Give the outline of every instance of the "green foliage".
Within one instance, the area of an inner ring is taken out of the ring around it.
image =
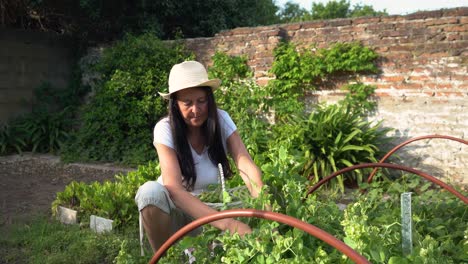
[[[193,57],[179,45],[169,46],[150,34],[146,34],[136,37],[128,35],[125,39],[106,49],[101,60],[95,66],[96,70],[101,76],[101,80],[97,87],[94,95],[89,103],[82,108],[82,126],[73,134],[72,140],[65,150],[63,156],[64,160],[111,161],[129,164],[138,164],[152,159],[154,152],[152,145],[152,130],[155,123],[167,113],[167,104],[156,92],[166,90],[168,73],[172,65]]]
[[[265,102],[266,97],[269,97],[268,92],[262,87],[258,86],[254,79],[244,78],[253,75],[247,65],[247,59],[244,57],[232,57],[218,53],[213,61],[213,66],[208,69],[210,76],[222,78],[223,76],[227,79],[222,79],[223,85],[215,91],[216,100],[219,107],[227,111],[236,124],[239,131],[242,131],[241,136],[246,147],[253,156],[258,165],[262,163],[260,155],[266,151],[266,144],[269,134],[268,127],[269,125],[266,119],[266,113],[268,108]],[[229,72],[224,74],[224,69]],[[237,77],[244,77],[243,80]]]
[[[277,82],[261,88],[252,80],[238,78],[244,71],[245,60],[220,55],[210,70],[211,77],[221,73],[220,67],[228,68],[229,75],[223,75],[228,80],[215,92],[220,107],[228,111],[235,121],[255,162],[261,166],[266,186],[257,200],[243,194],[238,195],[244,208],[265,209],[266,205],[271,205],[274,211],[311,223],[345,242],[373,263],[401,263],[417,261],[434,261],[458,262],[466,257],[462,245],[466,245],[466,208],[450,194],[436,189],[429,189],[429,184],[405,177],[390,182],[380,173],[382,180],[370,185],[364,185],[369,191],[364,194],[357,192],[350,196],[344,192],[344,179],[340,178],[329,186],[336,188],[323,189],[303,200],[308,185],[341,168],[364,162],[376,162],[382,146],[388,139],[385,135],[388,130],[366,120],[364,115],[375,106],[367,101],[375,88],[358,83],[346,86],[350,91],[347,97],[336,105],[320,105],[307,116],[303,111],[303,106],[297,97],[284,95],[274,96],[276,89],[285,89]],[[225,233],[206,225],[202,236],[184,238],[172,247],[163,259],[164,263],[180,263],[186,261],[183,251],[190,247],[195,249],[194,255],[198,261],[216,263],[305,263],[313,261],[320,263],[350,263],[340,252],[306,233],[285,225],[260,219],[251,218],[243,220],[253,228],[253,233],[241,238],[235,234]],[[124,176],[118,176],[114,183],[84,185],[70,184],[63,193],[59,193],[54,205],[69,204],[85,215],[92,213],[115,219],[118,229],[126,226],[136,228],[137,211],[133,201],[134,191],[145,181],[156,178],[160,173],[157,163],[152,163]],[[417,237],[421,237],[411,256],[403,256],[401,250],[398,195],[403,191],[410,191],[422,198],[414,202],[416,206],[414,217]],[[119,262],[138,263],[138,256],[123,242],[118,257]],[[345,176],[361,184],[363,172],[358,171]],[[242,181],[238,175],[228,183],[230,188],[241,185]],[[222,200],[221,190],[216,189],[204,194],[212,194],[218,202]],[[338,209],[337,202],[349,203],[344,211]],[[275,123],[268,122],[268,114],[273,112]],[[279,102],[293,103],[289,108],[281,106]],[[443,208],[450,208],[449,213],[442,213]],[[298,80],[296,86],[307,87]],[[427,200],[436,203],[426,207]],[[214,241],[220,245],[209,247]],[[329,78],[326,72],[320,78]],[[288,79],[283,77],[283,82],[287,84]],[[334,68],[326,65],[322,69]],[[449,217],[451,222],[444,224]],[[125,200],[116,198],[121,195]],[[306,176],[312,176],[311,182]]]
[[[374,16],[387,16],[388,14],[385,9],[382,11],[373,10],[375,9],[372,6],[368,5],[366,5],[356,4],[353,9],[349,11],[349,16],[351,17],[355,17]]]
[[[19,125],[13,124],[9,123],[11,124],[2,124],[0,127],[0,154],[2,155],[6,154],[11,153],[14,151],[21,153],[23,149],[27,144],[24,139],[18,136],[20,134],[19,132],[20,128]]]
[[[230,56],[224,53],[220,52],[216,52],[212,58],[213,62],[213,67],[210,68],[209,75],[210,78],[217,78],[225,82],[231,83],[236,80],[248,78],[254,76],[251,70],[247,64],[247,56]]]
[[[381,129],[379,124],[375,124],[365,121],[363,115],[373,110],[376,105],[368,100],[375,88],[359,83],[351,84],[345,87],[350,91],[345,99],[339,105],[319,106],[316,111],[309,116],[305,115],[303,97],[306,89],[316,89],[325,80],[332,78],[331,76],[345,73],[352,74],[369,71],[373,72],[377,71],[374,61],[377,57],[375,52],[357,43],[338,43],[327,49],[318,49],[314,53],[305,50],[301,53],[297,51],[294,45],[285,43],[275,50],[275,58],[271,71],[278,77],[265,87],[259,87],[253,82],[234,80],[227,80],[226,87],[217,92],[217,99],[221,107],[229,112],[238,126],[245,143],[257,164],[261,164],[265,177],[269,178],[269,174],[274,175],[304,175],[313,181],[317,181],[342,168],[359,163],[376,161],[382,146],[390,140],[386,137],[387,129]],[[230,60],[231,66],[225,64],[225,60],[216,60],[210,71],[222,72],[218,63],[222,61],[222,66],[229,69],[243,69],[238,65],[241,61]],[[351,182],[361,181],[362,177],[359,172],[349,173]],[[342,191],[344,187],[344,179],[339,176],[337,185]]]
[[[301,174],[308,178],[313,182],[316,182],[323,178],[340,169],[360,163],[371,162],[377,162],[381,154],[380,148],[390,139],[385,136],[389,129],[382,129],[379,123],[373,124],[367,121],[361,116],[359,112],[354,112],[345,104],[341,105],[331,105],[327,106],[319,105],[315,111],[309,115],[308,119],[299,120],[295,120],[276,128],[276,138],[272,145],[272,149],[275,146],[285,146],[288,150],[296,153],[300,158],[296,158],[297,161],[303,161]],[[355,171],[348,174],[350,182],[362,182],[362,175],[359,171]],[[333,180],[332,184],[344,191],[344,178],[339,175],[337,185]]]
[[[288,2],[285,3],[284,8],[281,9],[278,15],[281,23],[288,23],[304,21],[307,17],[308,13],[309,14],[307,10],[303,8],[301,8],[299,4],[288,1]]]
[[[60,1],[44,0],[27,0],[19,4],[14,1],[3,1],[5,10],[13,10],[2,18],[6,26],[45,30],[71,35],[84,42],[116,40],[120,38],[126,33],[139,34],[151,32],[163,39],[174,39],[181,36],[186,37],[195,37],[212,36],[221,31],[238,27],[246,27],[322,19],[342,18],[349,17],[387,15],[386,11],[375,11],[372,6],[356,4],[352,9],[349,1],[330,1],[325,4],[321,3],[313,3],[311,12],[290,1],[280,10],[273,0],[235,0],[227,1],[209,0],[201,1],[181,0],[177,1],[165,0],[156,1],[136,0],[132,1],[116,0],[64,0]],[[37,16],[30,16],[33,12]],[[40,16],[40,20],[34,18]]]
[[[173,39],[179,35],[186,37],[195,37],[212,36],[222,30],[245,26],[253,26],[273,24],[277,22],[276,13],[278,9],[273,0],[259,0],[255,1],[245,0],[220,1],[216,0],[195,1],[187,0],[174,1],[170,0],[149,1],[143,0],[128,1],[122,0],[64,0],[60,1],[46,0],[28,0],[20,5],[6,3],[6,8],[14,10],[22,20],[18,21],[8,19],[5,21],[7,25],[16,26],[20,25],[25,27],[64,33],[75,37],[85,42],[96,41],[105,41],[119,39],[126,33],[139,34],[151,32],[164,39]],[[31,18],[31,12],[42,18],[39,22]]]
[[[325,82],[339,75],[348,75],[351,79],[354,74],[377,71],[375,64],[377,53],[357,43],[338,43],[326,49],[296,51],[295,45],[284,43],[275,50],[275,59],[271,71],[277,77],[265,88],[272,96],[271,107],[275,112],[275,124],[272,128],[274,137],[269,143],[268,150],[273,153],[271,161],[282,155],[291,156],[287,165],[295,168],[294,173],[302,174],[315,182],[342,168],[364,162],[375,162],[380,154],[380,149],[388,140],[385,135],[389,129],[381,129],[379,124],[372,124],[365,120],[363,116],[375,108],[375,103],[368,100],[376,88],[359,83],[351,84],[344,87],[350,91],[344,100],[337,105],[318,106],[312,114],[308,117],[304,115],[304,107],[301,101],[306,91],[318,89]],[[359,182],[363,179],[359,172],[349,173],[351,182]],[[334,185],[344,190],[344,177],[338,177],[338,183]]]
[[[344,103],[353,108],[353,111],[359,113],[366,114],[375,110],[377,105],[375,101],[370,101],[370,97],[374,94],[375,88],[374,86],[366,85],[362,83],[354,83],[352,84],[348,84],[343,89],[348,91],[344,100],[343,99]]]
[[[351,94],[339,105],[321,106],[307,118],[304,112],[304,107],[299,98],[301,93],[291,96],[291,92],[279,84],[287,85],[287,70],[292,68],[285,67],[282,74],[279,70],[288,59],[288,54],[292,54],[294,59],[301,55],[290,51],[282,53],[275,72],[280,74],[279,80],[265,87],[259,87],[254,81],[244,78],[251,75],[246,64],[246,58],[232,57],[218,53],[215,58],[213,66],[209,70],[211,76],[225,79],[224,85],[216,91],[219,105],[230,113],[242,134],[246,146],[257,164],[261,165],[266,181],[277,187],[271,190],[275,198],[289,178],[306,182],[308,176],[316,181],[339,169],[357,163],[375,161],[381,145],[385,142],[385,130],[379,130],[379,126],[366,121],[362,118],[363,106],[373,90],[365,86],[350,85]],[[80,210],[86,218],[90,213],[113,219],[117,226],[134,224],[136,217],[131,210],[134,192],[150,174],[154,180],[160,171],[141,167],[137,173],[119,177],[113,182],[87,184],[81,183],[72,183],[62,192],[58,194],[53,206],[54,212],[59,204]],[[124,113],[113,109],[129,101],[132,95],[148,93],[154,85],[143,86],[138,89],[134,86],[122,85],[118,76],[137,67],[130,64],[129,58],[135,58],[137,54],[126,55],[119,50],[111,52],[112,58],[119,57],[118,63],[106,58],[99,66],[104,77],[111,76],[110,81],[105,81],[95,95],[101,104],[90,104],[95,107],[103,104],[110,109],[97,108],[90,113],[99,116],[101,124],[106,116],[112,116],[113,112]],[[77,149],[82,155],[100,144],[97,139],[104,139],[108,141],[114,137],[122,137],[122,129],[114,125],[112,135],[101,128],[89,134],[90,139],[96,140]],[[351,69],[369,69],[369,65],[359,66],[340,67],[339,72]],[[228,187],[236,187],[242,183],[239,176]],[[110,153],[122,144],[116,140],[113,148],[103,149]],[[353,45],[346,49],[337,44],[332,50],[353,50]],[[354,173],[352,178],[358,182],[362,180],[359,173]],[[104,98],[110,95],[115,96],[113,100],[106,104]],[[344,186],[343,179],[339,178],[338,185],[343,192]],[[109,70],[121,64],[125,67],[113,72]],[[273,113],[275,123],[269,123],[269,113]],[[328,54],[330,50],[317,50],[318,54]],[[99,126],[98,121],[94,122],[84,127]],[[334,68],[327,65],[325,59],[323,69]],[[322,78],[327,78],[328,72],[324,71]],[[120,123],[130,124],[127,118]],[[297,86],[304,86],[296,79]],[[110,93],[104,93],[114,86]],[[120,96],[127,100],[119,101]]]
[[[325,4],[321,3],[313,3],[312,5],[311,16],[312,20],[326,19],[345,18],[348,16],[348,12],[350,7],[350,2],[345,0],[335,1],[336,0],[331,0]]]
[[[3,124],[0,128],[0,155],[9,154],[14,152],[21,153],[27,151],[46,153],[58,153],[65,142],[68,140],[69,134],[72,129],[74,116],[77,108],[80,102],[80,98],[86,90],[86,88],[74,85],[76,78],[79,78],[79,73],[67,88],[61,89],[52,86],[48,83],[44,83],[35,89],[32,105],[32,111],[15,118],[6,124]]]
[[[368,193],[355,192],[344,210],[340,210],[336,204],[342,198],[317,194],[302,202],[305,185],[293,179],[286,179],[282,186],[275,186],[280,190],[278,196],[268,198],[273,202],[273,210],[296,218],[312,224],[345,242],[372,263],[461,263],[466,256],[463,245],[467,242],[466,234],[467,208],[460,200],[451,194],[437,189],[427,189],[430,184],[413,177],[407,182],[406,177],[395,181],[382,181],[371,185]],[[221,233],[213,228],[207,227],[202,236],[184,238],[169,249],[167,255],[161,260],[165,263],[179,263],[185,259],[181,253],[185,248],[192,247],[196,250],[193,253],[197,261],[215,263],[352,263],[342,253],[314,237],[297,229],[271,221],[249,218],[240,220],[247,222],[254,230],[243,238],[228,232]],[[413,198],[413,220],[415,224],[415,242],[413,255],[407,256],[402,255],[400,235],[401,231],[400,206],[399,196],[403,190],[416,193]],[[259,209],[261,205],[252,201],[246,207]],[[219,245],[213,249],[207,249],[214,241]],[[276,197],[283,199],[286,206],[281,206],[282,202],[277,202]],[[444,207],[449,208],[448,212],[444,211]]]
[[[343,18],[365,16],[375,16],[388,15],[385,10],[383,11],[378,11],[374,10],[372,6],[366,5],[357,4],[352,8],[350,8],[350,2],[345,0],[336,1],[332,0],[325,4],[321,3],[312,3],[312,9],[310,15],[311,20]]]
[[[461,263],[467,257],[464,249],[467,239],[464,235],[467,231],[467,226],[462,222],[466,220],[467,207],[461,206],[461,201],[455,196],[436,188],[431,188],[431,183],[423,181],[413,175],[412,179],[405,176],[393,182],[387,182],[372,184],[368,193],[362,196],[353,204],[347,207],[342,223],[345,233],[344,241],[349,245],[360,252],[373,263]],[[401,192],[413,192],[412,200],[413,238],[413,254],[404,257],[401,246],[401,231],[400,196]],[[377,240],[380,243],[372,243]]]
[[[114,181],[106,181],[102,183],[96,182],[89,184],[74,181],[66,186],[65,190],[57,193],[57,197],[52,204],[52,211],[54,215],[57,213],[57,206],[63,206],[77,210],[81,221],[86,223],[92,214],[114,220],[113,227],[118,229],[131,226],[136,227],[138,223],[138,212],[134,206],[134,198],[138,187],[147,181],[152,180],[156,180],[160,173],[159,164],[150,161],[147,165],[141,166],[135,171],[130,172],[125,175],[116,175]]]
[[[271,73],[275,74],[276,78],[275,82],[285,90],[279,95],[286,94],[288,90],[300,89],[296,93],[302,94],[302,89],[317,89],[317,85],[337,75],[347,75],[361,73],[374,73],[378,71],[376,64],[376,60],[379,55],[374,51],[358,43],[355,42],[351,43],[336,43],[325,49],[303,49],[298,51],[294,44],[288,43],[284,43],[278,46],[274,51],[275,59],[271,69]]]
[[[370,5],[355,4],[352,8],[350,1],[344,0],[334,1],[336,0],[332,0],[325,3],[313,3],[310,12],[296,4],[289,2],[286,3],[284,9],[279,13],[280,21],[284,23],[288,23],[302,21],[319,20],[343,18],[371,16],[383,16],[388,15],[386,10],[381,11],[377,11]]]
[[[435,187],[430,183],[414,175],[407,175],[391,181],[383,180],[360,186],[368,190],[364,194],[357,190],[344,196],[328,193],[326,189],[319,189],[302,202],[307,185],[306,181],[284,176],[281,182],[269,183],[269,194],[264,193],[257,199],[245,197],[245,207],[260,209],[267,203],[273,205],[273,211],[291,216],[318,227],[346,243],[372,263],[463,263],[467,257],[468,230],[466,226],[468,215],[466,205],[451,193]],[[253,227],[253,233],[241,238],[237,235],[223,232],[205,224],[203,234],[196,237],[185,237],[172,246],[161,260],[162,263],[183,263],[188,260],[182,253],[187,248],[195,248],[194,256],[198,262],[217,263],[270,263],[274,261],[280,263],[352,263],[343,254],[315,237],[292,227],[272,221],[255,218],[239,218]],[[29,263],[62,263],[58,260],[69,260],[80,263],[147,263],[151,254],[140,258],[136,226],[130,225],[124,232],[116,231],[110,234],[98,235],[77,226],[66,226],[55,223],[41,221],[15,229],[13,234],[0,237],[0,260],[7,263],[19,260]],[[412,192],[413,225],[414,243],[413,254],[406,256],[402,255],[401,242],[400,193]],[[150,171],[158,171],[152,166],[143,166],[139,175],[149,176]],[[347,201],[345,210],[338,208],[337,203]],[[282,174],[270,179],[278,179],[287,174]],[[213,250],[213,242],[217,243]],[[468,193],[461,191],[464,196]]]

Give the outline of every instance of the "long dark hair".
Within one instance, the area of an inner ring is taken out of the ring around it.
[[[182,116],[178,106],[175,93],[171,95],[169,102],[169,118],[177,157],[183,177],[183,182],[188,190],[193,190],[197,177],[193,158],[187,136],[188,130],[187,126]],[[228,178],[232,176],[232,171],[222,142],[221,129],[218,116],[218,110],[211,87],[196,87],[206,92],[208,107],[208,118],[202,126],[202,134],[208,147],[208,154],[211,161],[216,167],[220,162],[222,165],[225,178]]]

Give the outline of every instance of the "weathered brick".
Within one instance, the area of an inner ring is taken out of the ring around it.
[[[463,40],[463,35],[462,35],[458,33],[448,33],[446,36],[447,41],[450,41]]]
[[[405,77],[400,75],[396,76],[382,76],[381,79],[386,82],[395,83],[400,83],[404,81],[405,79]]]
[[[232,31],[232,35],[245,35],[250,34],[254,32],[255,32],[255,28],[243,27],[239,28],[237,28],[230,30]]]
[[[321,28],[327,25],[327,23],[325,21],[321,20],[322,21],[318,21],[304,22],[302,23],[301,28],[305,29],[312,28]]]
[[[395,24],[393,23],[378,23],[374,24],[369,24],[366,29],[368,30],[366,31],[375,31],[380,32],[386,30],[393,30],[395,28]]]
[[[272,79],[268,78],[260,78],[256,80],[256,83],[260,86],[264,86],[268,84],[268,82]]]
[[[439,18],[441,17],[443,13],[442,10],[436,10],[432,11],[424,11],[418,12],[405,16],[406,19],[411,20],[415,20],[431,18]]]
[[[405,20],[405,18],[399,15],[393,15],[389,16],[385,16],[381,17],[381,22],[384,23],[389,23],[399,21]]]
[[[459,23],[459,19],[458,18],[450,17],[449,18],[431,19],[427,20],[422,24],[420,25],[427,26],[438,26],[443,25],[445,26],[451,24],[457,24]]]
[[[468,16],[468,7],[460,7],[458,8],[443,10],[444,15],[447,16]]]
[[[445,32],[467,32],[468,30],[468,24],[463,24],[465,25],[448,26],[445,26],[444,29]]]
[[[386,37],[396,37],[407,36],[411,35],[412,30],[385,30],[380,33],[380,36],[385,38]]]
[[[301,31],[297,31],[295,35],[296,38],[302,38],[306,37],[313,36],[317,35],[317,32],[314,30],[299,30]]]
[[[325,28],[317,29],[317,34],[338,34],[340,32],[338,28],[332,27],[327,27]]]
[[[328,34],[330,35],[326,35],[326,41],[329,42],[350,42],[354,40],[354,38],[352,34]]]
[[[355,18],[352,20],[352,24],[354,25],[363,24],[375,24],[380,22],[381,21],[381,17],[364,17],[360,18]]]
[[[329,21],[328,24],[331,27],[338,27],[351,25],[352,21],[352,19],[334,19]]]
[[[302,23],[292,23],[290,24],[282,25],[281,28],[287,31],[296,31],[302,28]]]

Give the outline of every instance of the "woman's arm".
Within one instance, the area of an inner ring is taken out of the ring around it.
[[[259,194],[263,186],[263,183],[261,177],[261,172],[257,165],[253,161],[237,131],[235,131],[227,140],[229,152],[234,160],[242,178],[246,185],[249,191],[253,197],[258,197]]]
[[[164,185],[168,191],[175,205],[183,211],[195,219],[212,214],[216,213],[217,211],[206,205],[196,197],[186,190],[182,183],[182,176],[176,154],[174,150],[162,144],[156,144],[156,149],[158,154]],[[232,233],[236,232],[241,235],[250,232],[250,228],[241,222],[231,219],[224,219],[210,223],[215,227],[222,230],[228,229]]]

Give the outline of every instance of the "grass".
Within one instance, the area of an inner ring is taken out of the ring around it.
[[[149,253],[146,257],[139,257],[140,253],[138,238],[138,230],[132,230],[102,234],[97,234],[87,228],[82,228],[78,225],[64,225],[57,221],[46,216],[41,215],[33,218],[28,222],[18,223],[8,227],[4,226],[0,228],[0,233],[5,235],[0,236],[0,263],[45,263],[49,264],[60,263],[76,263],[80,264],[91,263],[147,263],[151,256]]]

